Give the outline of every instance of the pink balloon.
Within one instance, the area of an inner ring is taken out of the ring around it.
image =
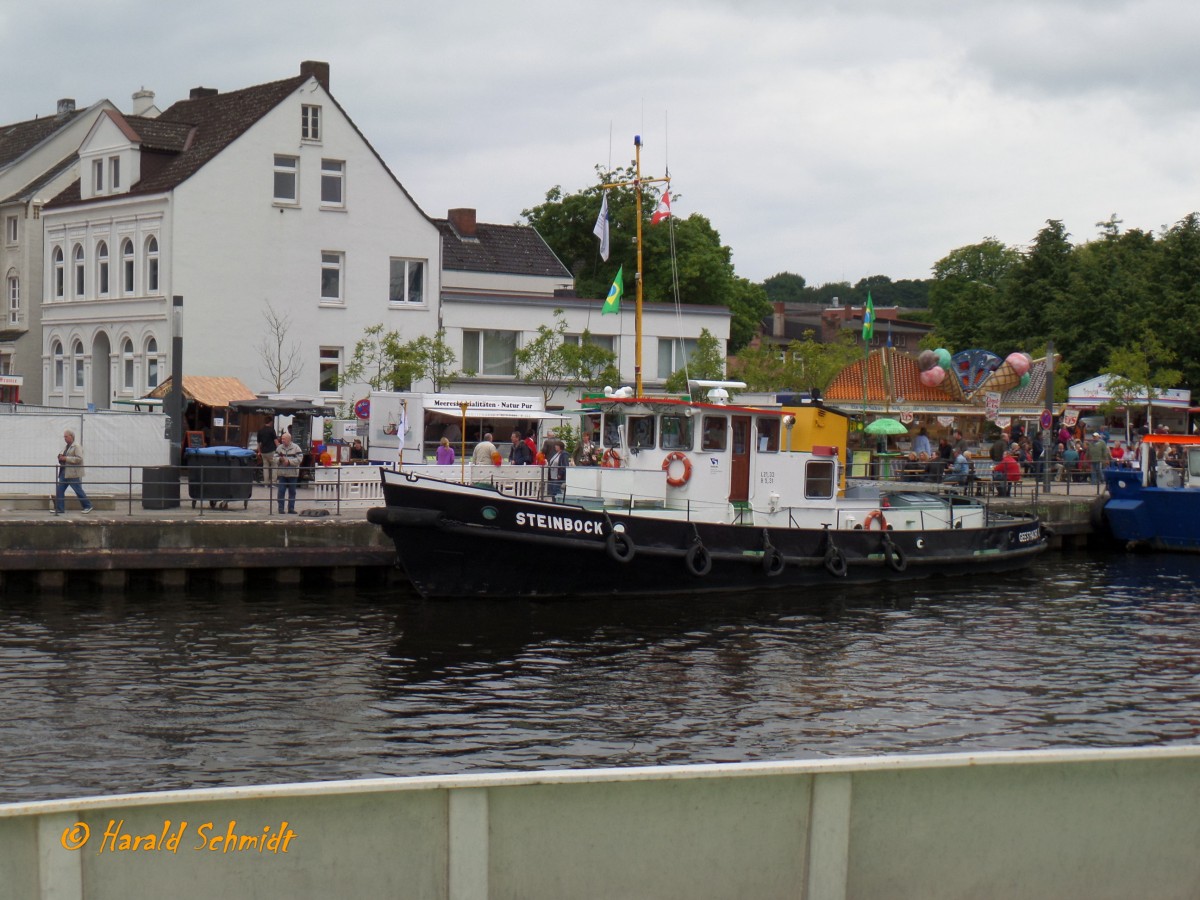
[[[945,370],[940,366],[935,366],[927,370],[921,372],[919,376],[920,380],[924,385],[932,387],[939,385],[943,382],[946,376]]]
[[[1031,363],[1031,359],[1027,354],[1020,352],[1014,352],[1007,357],[1006,361],[1018,375],[1023,375],[1029,370]]]

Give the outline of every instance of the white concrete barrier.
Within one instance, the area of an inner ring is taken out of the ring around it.
[[[333,897],[561,900],[595,898],[911,898],[1012,897],[1026,898],[1197,897],[1200,885],[1200,746],[1095,751],[1036,751],[372,780],[147,794],[0,805],[0,896],[62,900],[143,897]]]

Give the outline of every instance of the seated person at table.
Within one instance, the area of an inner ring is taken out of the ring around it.
[[[997,495],[1005,497],[1010,496],[1011,490],[1011,483],[1020,481],[1022,476],[1021,467],[1015,455],[1017,451],[1010,448],[994,466],[992,475]],[[1014,443],[1013,448],[1018,447]]]
[[[944,481],[948,483],[964,484],[968,481],[972,468],[970,452],[966,450],[962,450],[956,457],[953,465],[950,470],[946,475]]]

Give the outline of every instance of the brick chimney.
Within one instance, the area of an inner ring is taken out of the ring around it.
[[[316,79],[321,86],[328,92],[330,89],[330,65],[328,62],[316,61],[302,61],[300,68],[300,74],[304,76],[310,76]]]
[[[473,238],[477,236],[476,217],[476,210],[472,208],[458,208],[448,210],[448,219],[452,227],[460,237]]]
[[[772,337],[782,338],[785,334],[786,326],[785,303],[781,301],[778,301],[773,304],[773,314]]]
[[[193,100],[206,98],[218,95],[219,91],[215,88],[197,87],[193,87],[190,92],[189,99]]]
[[[75,99],[71,98],[64,98],[57,101],[56,117],[60,118],[74,112],[76,109]]]

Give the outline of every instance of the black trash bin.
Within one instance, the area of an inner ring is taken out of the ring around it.
[[[178,468],[171,466],[143,468],[142,493],[142,508],[156,510],[180,508],[180,477]]]
[[[208,502],[210,507],[228,508],[230,501],[242,500],[245,509],[252,494],[256,452],[244,448],[227,446],[191,449],[188,453],[189,469],[189,495],[194,509],[197,501]]]

